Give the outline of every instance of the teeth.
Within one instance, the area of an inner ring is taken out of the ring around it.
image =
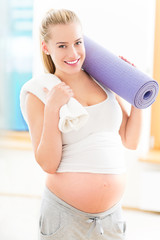
[[[76,61],[68,62],[66,60],[66,63],[70,64],[74,64],[78,62],[78,60],[74,60]]]

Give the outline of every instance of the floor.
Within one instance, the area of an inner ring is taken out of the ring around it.
[[[8,196],[0,195],[0,228],[1,240],[37,240],[38,228],[38,224],[40,201],[40,197],[25,197],[13,195],[14,196]],[[127,223],[127,240],[160,240],[160,214],[156,214],[124,209],[124,213]]]

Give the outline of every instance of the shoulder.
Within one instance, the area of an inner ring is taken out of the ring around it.
[[[26,113],[28,121],[29,122],[35,119],[37,119],[38,121],[38,119],[43,117],[44,113],[44,104],[38,97],[31,93],[28,93],[26,97],[26,103],[25,101],[26,109]]]
[[[26,107],[29,107],[29,109],[33,109],[34,108],[36,112],[38,110],[34,107],[39,107],[37,108],[41,107],[39,108],[44,108],[44,104],[37,96],[32,93],[28,92],[28,94],[26,96],[26,103],[25,101]]]
[[[28,121],[27,122],[28,116],[29,114],[29,116],[33,115],[34,116],[39,112],[41,113],[44,108],[44,104],[46,103],[46,94],[44,91],[44,87],[48,89],[49,90],[55,85],[59,83],[60,81],[54,74],[46,73],[45,73],[33,77],[33,78],[24,84],[21,90],[20,95],[20,105],[22,113],[27,123]]]
[[[34,79],[36,82],[38,84],[42,86],[43,84],[43,86],[48,88],[49,89],[50,89],[55,85],[61,82],[59,78],[55,75],[50,73],[44,73],[39,75],[38,75],[34,77]]]
[[[31,106],[34,105],[44,106],[44,103],[40,100],[41,99],[37,97],[34,93],[28,92],[26,96],[26,103],[25,101],[26,106],[31,105]]]

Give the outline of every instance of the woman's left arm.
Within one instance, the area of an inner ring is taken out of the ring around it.
[[[142,110],[137,108],[133,106],[131,106],[131,109],[130,114],[128,114],[124,107],[122,102],[119,96],[116,96],[118,102],[121,108],[123,113],[123,117],[121,126],[119,132],[120,135],[122,140],[123,145],[127,148],[134,150],[136,149],[138,145],[141,132],[142,122]]]

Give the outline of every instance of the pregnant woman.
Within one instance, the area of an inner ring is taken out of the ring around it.
[[[125,239],[125,223],[122,212],[121,205],[121,201],[125,188],[125,168],[123,152],[123,145],[130,149],[136,149],[140,135],[142,111],[132,106],[129,115],[124,108],[120,98],[113,93],[108,89],[104,89],[100,84],[82,69],[85,56],[82,27],[80,21],[73,11],[63,9],[55,10],[51,9],[45,14],[40,27],[41,48],[44,65],[47,72],[59,78],[61,82],[50,90],[43,88],[46,95],[46,105],[36,96],[31,93],[27,94],[26,104],[28,123],[32,141],[35,157],[37,162],[47,174],[46,183],[42,199],[39,232],[39,239],[44,240],[50,240],[54,239],[59,240],[85,240],[89,239],[94,240],[116,240]],[[69,101],[71,97],[75,98],[86,110],[89,114],[89,118],[87,122],[80,130],[63,133],[58,128],[60,108]]]

